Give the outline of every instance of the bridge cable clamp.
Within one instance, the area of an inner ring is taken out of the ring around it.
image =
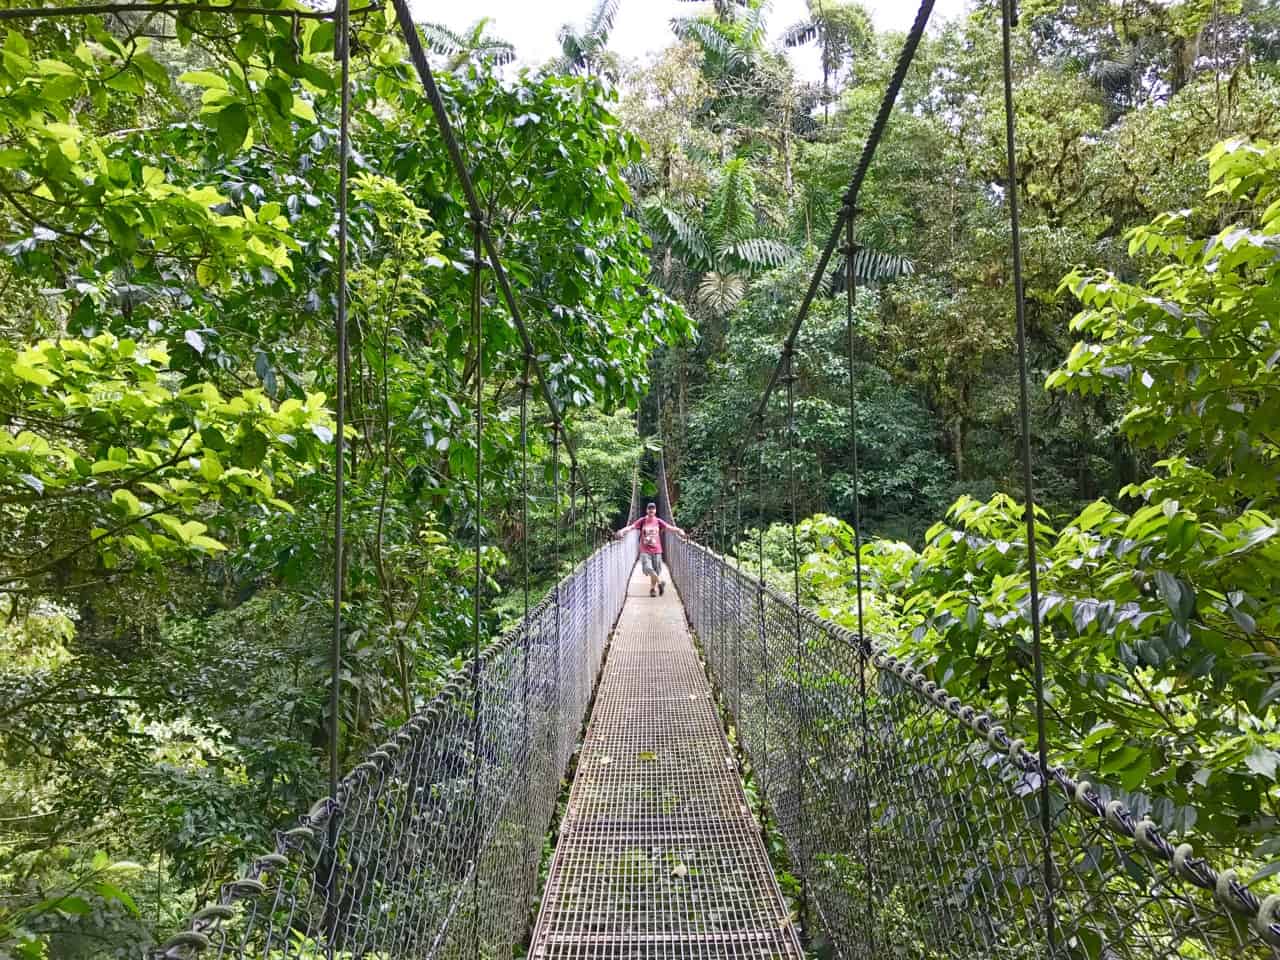
[[[1280,894],[1271,894],[1262,901],[1256,917],[1253,921],[1254,930],[1271,946],[1280,946],[1280,901]]]
[[[1130,812],[1124,803],[1119,800],[1112,800],[1106,804],[1104,811],[1104,818],[1108,824],[1114,831],[1126,836],[1132,835],[1132,828],[1128,821],[1130,817]]]
[[[1156,832],[1158,828],[1149,816],[1144,816],[1134,827],[1134,839],[1137,846],[1149,854],[1161,855],[1162,851],[1158,843],[1152,839],[1152,834]]]
[[[998,724],[994,724],[989,727],[986,736],[988,744],[993,751],[998,751],[1002,749],[1002,738],[1007,739],[1004,728]]]
[[[1099,812],[1097,799],[1090,796],[1092,789],[1092,784],[1086,780],[1080,780],[1076,785],[1073,794],[1073,799],[1079,807],[1088,812],[1095,815]]]

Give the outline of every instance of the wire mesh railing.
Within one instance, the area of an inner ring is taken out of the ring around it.
[[[856,634],[823,620],[702,545],[667,536],[666,558],[716,683],[804,888],[811,915],[841,957],[1118,960],[1161,958],[1280,959],[1280,896],[1257,897],[1233,870],[1217,871],[1188,844],[1170,841],[1153,821],[1135,816],[1109,792],[1050,764],[1052,879],[1045,883],[1039,798],[1042,770],[1034,752],[906,663],[873,646],[861,648]],[[1055,891],[1047,911],[1045,889]],[[867,696],[858,697],[860,676]]]
[[[274,850],[255,859],[245,875],[223,886],[218,902],[196,913],[186,928],[153,952],[155,960],[215,957],[296,958],[509,957],[528,930],[543,844],[611,630],[621,609],[637,551],[634,532],[588,556],[510,631],[448,681],[430,703],[341,780],[336,801],[323,798],[291,829],[278,832]]]

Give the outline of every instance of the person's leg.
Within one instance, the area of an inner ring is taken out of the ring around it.
[[[654,555],[646,553],[641,553],[641,560],[642,572],[648,576],[650,580],[650,596],[657,596],[657,588],[658,577],[654,567]]]
[[[653,559],[654,561],[654,569],[656,584],[659,595],[665,594],[665,582],[662,578],[663,567],[662,566],[662,554],[656,554]]]

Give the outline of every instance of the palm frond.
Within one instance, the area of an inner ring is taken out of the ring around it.
[[[710,232],[722,246],[755,233],[756,219],[754,206],[756,197],[755,184],[744,159],[736,158],[724,164],[713,193],[707,219]]]
[[[431,22],[418,23],[426,47],[433,52],[448,56],[456,54],[463,50],[468,45],[462,36],[442,24]]]
[[[664,204],[657,198],[653,198],[644,205],[645,220],[652,232],[676,251],[681,258],[692,265],[710,265],[713,259],[709,243],[701,228],[687,219],[682,213]]]
[[[854,255],[853,270],[855,281],[860,284],[876,284],[914,274],[915,270],[914,262],[906,256],[868,248],[860,248]],[[839,264],[831,279],[830,292],[833,296],[845,290],[848,265],[846,257]]]
[[[795,255],[794,248],[782,241],[765,237],[750,237],[727,245],[722,252],[724,260],[740,269],[751,272],[776,267],[786,262]]]
[[[658,173],[647,158],[638,162],[626,164],[622,169],[622,174],[627,181],[636,186],[646,187],[653,185],[659,181]]]
[[[599,45],[604,44],[613,28],[615,20],[621,5],[621,0],[599,0],[590,16],[585,34]]]
[[[672,30],[679,39],[696,43],[709,58],[719,60],[730,66],[734,66],[742,62],[742,52],[732,39],[721,30],[719,24],[708,22],[701,18],[676,18],[671,20]]]
[[[515,61],[516,57],[516,51],[514,45],[506,41],[494,38],[485,38],[475,47],[475,53],[482,58],[490,61],[499,66],[505,66]]]
[[[738,44],[741,49],[753,51],[762,47],[767,36],[765,21],[768,11],[768,3],[758,1],[744,4],[746,8],[746,14],[738,20]]]
[[[697,296],[699,301],[716,313],[728,313],[742,301],[746,292],[746,281],[740,276],[729,273],[710,271],[704,275],[698,287]]]
[[[812,19],[796,23],[784,30],[781,38],[784,45],[789,48],[806,45],[818,39],[821,31],[819,25],[816,20]]]

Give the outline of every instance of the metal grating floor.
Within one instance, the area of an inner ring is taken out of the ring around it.
[[[647,580],[636,568],[603,672],[551,867],[531,948],[533,960],[556,958],[781,958],[801,960],[803,953],[752,817],[674,586],[668,582],[665,597],[649,598]]]

